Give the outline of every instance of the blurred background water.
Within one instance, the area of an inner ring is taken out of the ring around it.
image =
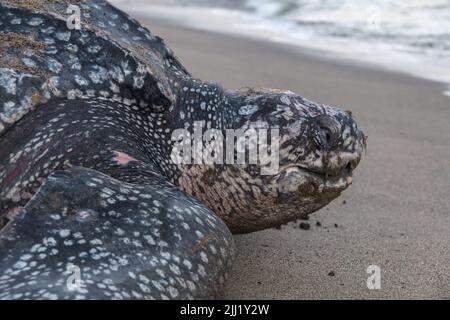
[[[113,0],[112,2],[128,11],[152,14],[155,5],[169,7],[167,11],[177,12],[177,17],[206,29],[213,28],[207,24],[215,19],[201,19],[207,9],[211,14],[222,18],[222,31],[231,31],[257,35],[269,40],[317,49],[329,54],[382,66],[391,69],[405,72],[428,79],[450,83],[450,0],[275,0]],[[192,13],[196,9],[201,10],[198,15]],[[230,19],[225,18],[228,14]]]

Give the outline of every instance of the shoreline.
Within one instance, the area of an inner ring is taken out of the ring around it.
[[[159,20],[161,24],[167,23],[192,30],[210,32],[226,36],[238,37],[244,39],[266,42],[273,45],[282,46],[304,55],[308,55],[334,63],[339,63],[351,66],[357,66],[368,69],[400,74],[432,82],[442,86],[441,95],[450,96],[450,77],[443,75],[437,75],[430,71],[414,72],[409,71],[410,66],[402,65],[398,65],[394,68],[385,62],[375,62],[373,56],[372,59],[359,57],[353,53],[342,51],[340,52],[335,48],[341,44],[335,43],[334,46],[321,44],[305,46],[280,37],[280,33],[266,30],[250,30],[243,27],[243,21],[242,16],[246,14],[242,11],[219,8],[186,7],[180,6],[168,6],[153,4],[143,4],[144,10],[140,11],[132,5],[128,5],[119,4],[121,8],[127,10],[135,17],[140,20],[155,19]],[[395,61],[401,61],[402,57],[396,57]],[[416,64],[417,67],[422,68],[422,65]]]

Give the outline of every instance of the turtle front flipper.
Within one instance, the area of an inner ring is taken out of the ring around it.
[[[138,185],[117,180],[93,170],[79,167],[74,167],[68,170],[53,173],[17,217],[0,232],[0,299],[193,299],[214,297],[224,281],[234,250],[232,237],[224,223],[194,198],[188,196],[156,174],[152,182]]]

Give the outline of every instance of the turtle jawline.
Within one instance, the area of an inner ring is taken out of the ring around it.
[[[278,176],[285,174],[291,169],[293,169],[299,172],[303,172],[314,178],[318,182],[322,185],[322,190],[330,192],[341,192],[345,189],[352,184],[352,171],[343,171],[338,175],[334,175],[318,172],[304,167],[298,164],[291,164],[285,166],[280,169],[277,175]],[[346,182],[339,184],[342,178]]]
[[[345,178],[349,176],[351,176],[351,172],[338,174],[332,174],[319,172],[319,171],[308,168],[299,164],[290,164],[281,168],[277,174],[278,175],[280,175],[286,172],[290,169],[296,169],[300,171],[303,171],[314,176],[322,179],[328,181],[330,177],[334,179],[332,180],[338,180],[341,178]]]

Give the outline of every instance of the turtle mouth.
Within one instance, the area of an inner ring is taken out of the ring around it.
[[[288,192],[314,193],[325,194],[329,193],[333,194],[340,193],[349,187],[353,181],[351,167],[346,167],[341,171],[332,173],[308,168],[301,164],[290,164],[280,168],[279,172],[273,177],[279,186],[280,190]]]

